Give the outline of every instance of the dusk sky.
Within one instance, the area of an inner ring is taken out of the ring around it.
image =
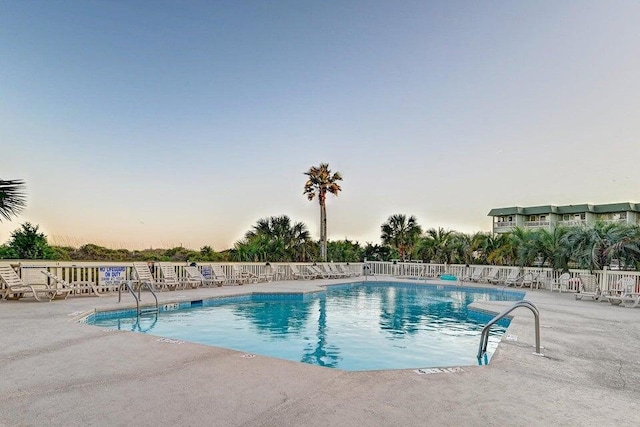
[[[229,248],[262,217],[285,214],[307,224],[314,239],[319,239],[319,206],[303,197],[304,171],[324,161],[344,176],[341,194],[328,200],[328,235],[331,240],[346,238],[379,244],[380,226],[392,213],[415,215],[423,228],[440,227],[467,232],[491,230],[489,210],[496,207],[640,201],[640,1],[286,1],[53,1],[0,0],[0,178],[26,180],[28,208],[16,219],[0,224],[0,243],[6,243],[12,231],[27,221],[39,225],[53,244],[78,246],[87,243],[134,249],[182,246],[195,249],[208,244],[218,251]]]

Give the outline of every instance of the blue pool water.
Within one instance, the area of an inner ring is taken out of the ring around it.
[[[99,314],[88,320],[95,325],[124,330],[131,330],[159,336],[233,349],[241,351],[346,370],[369,370],[478,365],[476,357],[482,327],[491,319],[491,315],[469,310],[466,306],[475,301],[504,300],[522,300],[524,293],[498,290],[426,285],[369,282],[329,287],[326,292],[314,294],[277,295],[258,295],[210,300],[197,303],[200,307],[162,312],[158,316],[124,317],[122,313]],[[489,341],[486,364],[510,321],[505,319],[493,327]]]

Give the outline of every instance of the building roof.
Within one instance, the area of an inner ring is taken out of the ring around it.
[[[548,205],[529,207],[517,207],[494,208],[488,214],[488,216],[500,216],[520,214],[521,215],[534,215],[555,213],[558,214],[571,214],[591,212],[592,213],[638,212],[640,212],[640,203],[626,202],[616,203],[598,205],[584,204],[556,206],[552,205]]]

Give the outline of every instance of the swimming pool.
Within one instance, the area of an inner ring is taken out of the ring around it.
[[[130,310],[126,312],[97,313],[88,319],[88,323],[109,328],[137,331],[168,338],[183,340],[350,371],[478,365],[476,355],[482,327],[494,316],[470,310],[466,306],[475,301],[505,300],[514,301],[524,298],[524,292],[454,286],[369,282],[328,287],[326,292],[307,294],[258,294],[169,305],[159,315],[138,317]],[[490,358],[509,323],[507,318],[492,327],[486,361]]]

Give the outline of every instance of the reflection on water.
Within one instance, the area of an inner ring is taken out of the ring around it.
[[[505,293],[467,288],[439,287],[415,285],[394,285],[377,283],[335,287],[324,293],[298,300],[261,300],[249,302],[222,304],[218,306],[164,313],[152,318],[101,320],[102,325],[229,348],[322,366],[353,370],[382,369],[470,365],[479,363],[475,356],[482,328],[493,316],[468,310],[467,306],[476,301],[501,300],[520,300],[522,294]],[[487,363],[508,323],[506,319],[492,328],[487,357],[480,364]]]

